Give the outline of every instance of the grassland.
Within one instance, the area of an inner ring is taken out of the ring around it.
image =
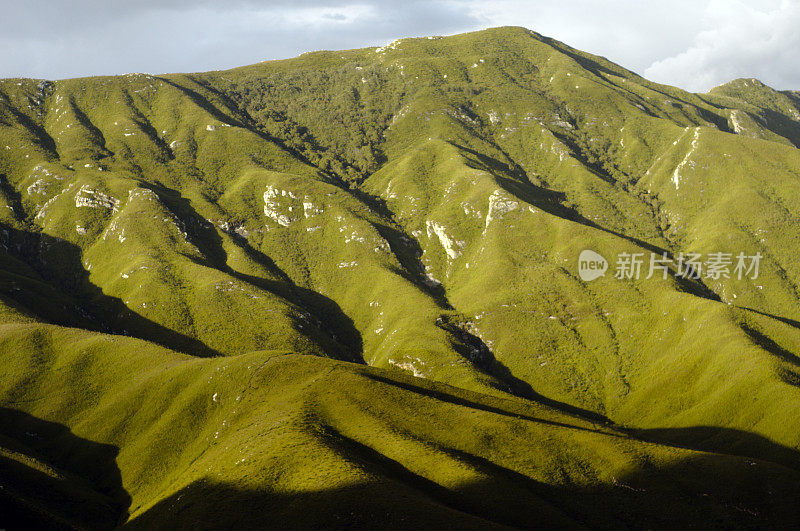
[[[800,321],[799,290],[800,101],[795,93],[776,91],[756,80],[737,80],[700,95],[650,82],[624,68],[522,28],[500,28],[449,37],[403,39],[381,48],[316,52],[221,72],[153,76],[145,74],[52,81],[0,79],[0,491],[0,504],[13,521],[70,528],[282,526],[506,526],[663,528],[797,525],[800,490]],[[763,255],[758,278],[660,278],[579,280],[576,257],[589,248],[612,260],[620,253],[743,253]]]

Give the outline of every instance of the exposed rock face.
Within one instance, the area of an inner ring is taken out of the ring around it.
[[[489,198],[488,212],[486,217],[485,226],[487,229],[492,220],[501,218],[505,214],[519,207],[519,203],[509,198],[500,190],[496,190]]]
[[[305,198],[303,204],[304,215],[306,219],[307,218],[315,216],[323,213],[324,209],[317,206],[307,198]]]
[[[675,169],[672,176],[672,181],[675,186],[676,190],[679,189],[681,178],[681,171],[688,165],[694,168],[694,163],[691,158],[697,148],[700,135],[700,128],[695,128],[691,148],[679,165]]]
[[[103,193],[92,189],[87,185],[83,185],[75,195],[75,206],[79,208],[81,207],[98,208],[112,210],[113,212],[117,212],[120,204],[119,200]]]
[[[741,121],[741,116],[739,110],[733,110],[730,114],[730,121],[735,133],[742,134],[746,129]]]
[[[272,186],[268,186],[263,196],[265,205],[264,208],[264,214],[281,226],[288,227],[294,219],[288,214],[294,210],[293,206],[288,206],[285,210],[286,213],[282,212],[282,207],[280,198],[288,198],[292,200],[298,199],[293,192],[276,188]]]
[[[450,259],[454,259],[461,255],[461,249],[464,245],[464,242],[455,239],[447,234],[444,226],[436,222],[428,220],[426,223],[428,238],[435,234],[438,238],[447,255]]]
[[[39,179],[29,186],[28,186],[27,190],[28,195],[37,194],[42,194],[46,192],[47,182],[43,179]]]

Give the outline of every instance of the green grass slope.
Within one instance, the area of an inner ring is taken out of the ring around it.
[[[112,522],[144,527],[263,525],[509,525],[669,527],[694,522],[723,527],[742,518],[753,525],[792,523],[796,514],[800,395],[800,262],[796,258],[800,186],[800,98],[753,80],[737,80],[700,95],[653,83],[619,66],[523,28],[497,28],[458,36],[402,39],[380,48],[316,52],[221,72],[156,76],[144,74],[51,81],[0,79],[0,314],[3,406],[11,431],[0,443],[2,497],[18,516],[72,527],[109,527]],[[675,269],[646,279],[650,255],[717,252],[761,254],[759,277],[678,278]],[[577,255],[590,248],[611,261],[607,276],[588,283],[578,278]],[[614,279],[615,258],[622,252],[645,256],[641,279]],[[62,496],[57,504],[41,498],[37,485],[48,485]],[[80,460],[94,450],[108,456],[101,465]],[[53,433],[39,441],[26,433]]]
[[[134,528],[216,528],[236,525],[317,526],[385,525],[391,527],[457,525],[468,527],[505,526],[611,527],[624,525],[668,527],[690,521],[718,526],[745,522],[784,525],[797,520],[795,453],[755,437],[750,444],[774,451],[773,462],[748,455],[752,447],[722,455],[643,441],[643,437],[601,425],[571,413],[522,399],[494,398],[388,371],[288,352],[259,352],[227,358],[201,359],[175,353],[135,339],[38,324],[2,326],[0,348],[6,362],[2,367],[3,431],[3,493],[21,505],[36,508],[30,513],[58,524],[77,527],[106,527],[113,518]],[[41,500],[52,482],[60,495]]]

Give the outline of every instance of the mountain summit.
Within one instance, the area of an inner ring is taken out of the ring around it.
[[[797,256],[800,213],[800,96],[739,79],[701,95],[650,82],[613,63],[523,28],[510,27],[453,36],[401,39],[380,48],[315,52],[226,71],[156,76],[145,74],[60,80],[0,79],[0,520],[70,528],[286,526],[636,527],[797,525],[800,478],[800,261]],[[601,271],[585,281],[581,267]]]

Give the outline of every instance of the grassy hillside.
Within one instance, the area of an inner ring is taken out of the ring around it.
[[[228,527],[234,525],[369,525],[560,526],[677,525],[688,520],[722,525],[737,522],[789,524],[798,517],[794,489],[799,479],[795,453],[756,436],[718,432],[718,438],[742,436],[743,446],[723,454],[643,441],[693,435],[690,430],[636,434],[599,424],[559,408],[519,399],[495,398],[385,370],[283,352],[256,352],[229,358],[201,359],[179,354],[133,339],[44,325],[6,325],[0,333],[0,350],[9,361],[2,369],[3,401],[13,408],[0,411],[4,429],[3,457],[10,462],[2,486],[37,516],[76,526],[103,527],[115,517],[133,527]],[[40,487],[56,482],[62,495],[54,499],[39,490],[27,491],[33,482]],[[87,509],[75,514],[75,498]],[[80,392],[51,393],[66,386]],[[39,419],[58,418],[66,427]]]
[[[800,384],[800,262],[796,258],[800,186],[800,98],[751,80],[737,80],[700,95],[649,82],[624,68],[522,28],[498,28],[464,35],[399,40],[385,47],[309,54],[220,72],[155,76],[145,74],[52,81],[0,79],[0,501],[15,520],[70,527],[157,527],[439,525],[667,528],[679,525],[790,525],[797,521]],[[761,255],[758,278],[732,274],[681,278],[675,265],[646,279],[651,253],[667,257],[719,253]],[[578,276],[578,255],[590,248],[610,261],[606,276],[587,283]],[[619,253],[643,255],[641,278],[614,278]]]

